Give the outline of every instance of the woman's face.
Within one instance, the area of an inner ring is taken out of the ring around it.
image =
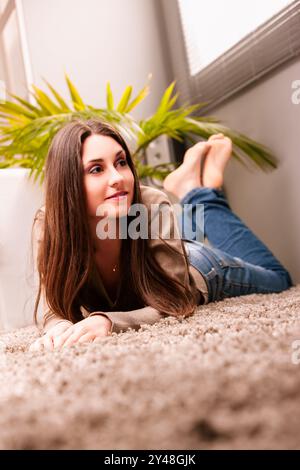
[[[91,135],[84,141],[82,149],[82,159],[84,171],[84,186],[86,194],[88,215],[95,218],[97,209],[100,205],[104,210],[107,217],[118,217],[126,215],[132,203],[134,194],[134,176],[127,162],[126,153],[122,146],[116,141],[112,137],[100,135]]]

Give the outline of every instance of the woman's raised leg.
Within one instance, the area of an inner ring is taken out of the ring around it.
[[[190,262],[205,275],[211,288],[211,300],[217,300],[224,297],[247,294],[257,292],[279,292],[293,285],[289,274],[262,241],[258,239],[239,217],[232,212],[222,189],[224,169],[231,155],[231,141],[220,135],[209,139],[210,149],[202,154],[198,164],[198,171],[194,162],[193,170],[200,175],[202,169],[202,179],[204,186],[194,184],[183,197],[180,188],[180,178],[192,183],[191,170],[184,162],[176,171],[181,173],[172,178],[174,172],[165,179],[165,189],[179,198],[184,209],[186,204],[193,208],[190,212],[194,226],[196,220],[195,213],[199,204],[204,206],[204,234],[212,246],[211,248],[196,240],[189,240],[186,245],[190,258]],[[207,158],[203,166],[203,156]]]

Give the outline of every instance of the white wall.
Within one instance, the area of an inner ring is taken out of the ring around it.
[[[155,110],[163,91],[169,83],[161,44],[159,19],[154,0],[69,0],[23,0],[23,4],[34,82],[39,85],[43,84],[41,77],[45,78],[66,96],[67,90],[64,80],[64,71],[68,73],[86,102],[95,106],[105,106],[106,81],[110,81],[114,93],[119,100],[126,85],[133,85],[135,94],[145,85],[149,73],[153,74],[151,85],[151,93],[137,111],[132,113],[137,118],[145,118]]]
[[[0,257],[1,262],[0,269],[0,331],[9,330],[32,323],[34,302],[37,291],[38,279],[37,275],[34,271],[33,259],[34,255],[31,245],[31,231],[35,213],[42,204],[43,194],[41,187],[28,178],[30,171],[26,169],[1,169],[0,174]]]
[[[300,78],[300,59],[283,67],[220,107],[211,111],[211,114],[221,119],[230,126],[246,134],[271,148],[280,161],[278,169],[268,174],[258,171],[251,172],[235,162],[231,162],[226,173],[225,184],[231,206],[235,211],[266,244],[287,268],[291,273],[294,282],[300,282],[300,192],[299,188],[300,170],[300,106],[292,103],[292,82]]]

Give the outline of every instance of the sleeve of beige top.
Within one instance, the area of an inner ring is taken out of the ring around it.
[[[128,330],[129,328],[137,330],[144,324],[153,324],[166,317],[167,315],[161,313],[157,310],[149,306],[140,309],[129,311],[103,312],[93,312],[88,316],[98,315],[102,315],[108,318],[112,323],[110,332],[118,333]]]

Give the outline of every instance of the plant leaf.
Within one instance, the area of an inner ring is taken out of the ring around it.
[[[38,118],[41,114],[40,109],[29,102],[12,93],[8,92],[9,95],[21,104],[29,111],[36,115]]]
[[[62,97],[47,80],[43,79],[54,96],[59,104],[60,104],[61,110],[65,112],[71,111],[71,110],[65,101]]]
[[[144,100],[149,93],[150,91],[150,89],[148,85],[146,85],[138,94],[134,100],[128,105],[125,112],[128,113],[137,106],[140,102]]]
[[[175,84],[175,81],[173,81],[166,90],[161,100],[157,110],[155,114],[158,116],[159,116],[167,112],[169,108],[169,103],[171,95],[172,95]]]
[[[80,111],[85,109],[85,105],[83,101],[76,88],[69,78],[67,74],[65,74],[65,77],[70,94],[74,108],[76,111]]]
[[[113,110],[114,108],[114,100],[112,92],[110,85],[110,82],[107,82],[106,89],[106,96],[107,106],[108,110]]]
[[[4,102],[0,102],[0,111],[1,111],[9,115],[20,117],[33,119],[35,116],[32,112],[27,110],[25,107],[12,102],[6,101],[2,101]]]
[[[32,85],[32,87],[35,93],[35,96],[40,105],[50,114],[58,114],[61,110],[43,91],[34,85]]]
[[[132,93],[132,86],[127,86],[125,90],[117,107],[117,111],[123,113],[121,112],[125,112],[127,106]]]

